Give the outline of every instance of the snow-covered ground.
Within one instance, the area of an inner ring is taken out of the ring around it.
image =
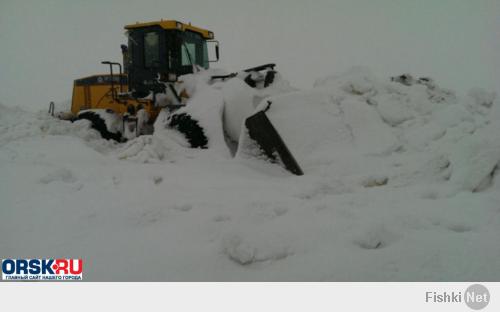
[[[45,112],[34,114],[0,105],[0,258],[14,257],[44,258],[67,257],[84,258],[84,279],[94,281],[494,281],[500,280],[500,176],[497,169],[500,159],[500,103],[494,94],[476,88],[461,96],[424,80],[407,85],[382,77],[375,77],[366,69],[356,68],[342,75],[319,78],[313,89],[271,96],[272,104],[267,113],[304,170],[305,176],[294,176],[278,166],[249,156],[246,133],[231,129],[240,135],[240,147],[234,158],[220,147],[198,150],[183,147],[181,138],[162,129],[124,144],[102,140],[86,121],[71,123],[50,118]],[[232,94],[223,88],[208,90],[215,102],[221,94]]]

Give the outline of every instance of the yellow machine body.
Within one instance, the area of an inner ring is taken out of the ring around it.
[[[124,63],[125,73],[112,75],[108,74],[95,75],[78,79],[74,81],[72,100],[71,112],[73,116],[77,116],[80,111],[90,109],[109,109],[119,114],[126,113],[131,106],[137,107],[140,103],[149,114],[150,120],[154,120],[159,113],[159,109],[153,105],[153,100],[138,99],[121,95],[129,91],[130,84],[128,80],[127,69],[125,62],[130,61],[125,59],[124,55]],[[199,34],[205,40],[213,39],[215,35],[211,31],[173,20],[162,20],[150,22],[130,24],[125,26],[126,31],[133,31],[143,29],[148,29],[156,26],[166,30],[173,30],[183,32],[193,32]],[[187,97],[185,91],[179,94],[180,97]]]
[[[152,26],[159,26],[166,30],[190,31],[198,33],[205,39],[213,39],[215,35],[211,31],[198,27],[193,26],[189,24],[184,23],[173,20],[161,20],[159,21],[147,22],[143,23],[139,23],[127,25],[124,28],[128,30],[136,28],[144,28]]]
[[[76,116],[80,111],[90,109],[110,109],[119,114],[126,113],[129,106],[137,107],[140,103],[153,119],[158,113],[158,109],[154,107],[151,100],[142,100],[120,97],[120,93],[128,91],[128,86],[125,75],[121,75],[122,83],[120,86],[120,75],[113,75],[114,80],[112,84],[111,75],[106,74],[96,75],[78,79],[74,81],[71,110],[72,114]]]
[[[164,127],[183,135],[191,148],[208,148],[209,138],[198,120],[201,116],[194,117],[189,114],[189,108],[177,110],[188,104],[188,99],[194,94],[188,94],[186,87],[179,77],[197,72],[202,68],[209,69],[209,63],[219,60],[219,47],[212,32],[201,28],[171,20],[161,20],[155,22],[139,23],[127,25],[128,46],[122,44],[123,66],[117,62],[103,61],[102,65],[109,65],[110,74],[93,75],[75,80],[73,90],[71,112],[65,120],[88,119],[91,123],[91,127],[99,132],[104,139],[122,142],[133,139],[140,135],[148,135],[154,131],[154,123],[163,106],[171,114],[164,120],[160,120]],[[302,175],[303,171],[266,115],[266,108],[245,119],[244,124],[250,138],[256,142],[262,151],[270,159],[275,161],[278,156],[287,170],[297,175]],[[211,80],[223,80],[239,77],[250,87],[261,89],[273,84],[276,72],[274,68],[276,64],[270,63],[246,69],[239,73],[211,76]],[[121,130],[116,129],[116,125],[108,126],[102,113],[119,115],[114,117],[121,117],[122,125]],[[216,60],[209,60],[207,42],[216,42],[215,49]],[[118,74],[113,74],[113,66],[119,66]],[[55,104],[51,103],[52,114]],[[87,111],[97,109],[106,111]]]

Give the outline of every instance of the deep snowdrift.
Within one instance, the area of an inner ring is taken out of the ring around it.
[[[421,281],[496,281],[500,279],[500,178],[497,169],[500,159],[500,105],[495,95],[479,89],[473,89],[462,97],[433,83],[408,85],[375,77],[365,69],[356,68],[347,73],[318,80],[312,90],[280,94],[289,86],[275,89],[268,115],[304,169],[305,175],[297,178],[275,164],[249,157],[252,144],[236,123],[225,130],[241,137],[237,158],[233,158],[224,143],[222,130],[214,125],[208,131],[215,148],[204,150],[189,149],[177,133],[158,126],[153,136],[143,136],[124,144],[102,140],[85,120],[73,123],[52,119],[44,113],[33,114],[0,105],[0,257],[80,257],[84,259],[84,278],[88,280],[168,280]],[[264,95],[234,91],[246,87],[235,81],[198,90],[200,113],[204,103],[219,110],[207,110],[208,118],[222,125],[223,101],[238,103],[226,112],[241,119],[259,105]],[[201,95],[211,93],[210,103]],[[252,109],[239,104],[251,102]]]
[[[390,185],[442,182],[454,192],[462,190],[476,191],[489,185],[500,159],[500,122],[497,104],[494,108],[495,94],[474,88],[466,98],[460,99],[451,91],[443,89],[427,78],[420,83],[410,82],[403,83],[379,80],[364,68],[354,68],[340,76],[333,76],[318,80],[312,90],[287,93],[271,97],[261,104],[258,109],[262,109],[272,103],[267,114],[307,174],[328,173],[336,178],[372,174],[385,176]],[[249,140],[243,135],[241,141]]]

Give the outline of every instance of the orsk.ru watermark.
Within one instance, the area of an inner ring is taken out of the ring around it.
[[[1,260],[2,280],[15,281],[65,281],[74,280],[81,281],[83,278],[83,259],[77,259],[62,258],[54,259],[18,259],[9,258]]]

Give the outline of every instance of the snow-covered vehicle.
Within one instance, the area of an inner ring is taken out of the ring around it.
[[[268,96],[294,90],[283,80],[275,69],[275,64],[267,64],[232,73],[209,69],[209,63],[219,60],[219,46],[211,31],[172,20],[162,20],[156,22],[138,23],[125,26],[129,45],[122,45],[123,64],[106,61],[101,63],[109,66],[110,73],[85,77],[74,81],[71,111],[60,115],[61,118],[74,120],[81,119],[90,120],[93,128],[100,132],[102,138],[120,141],[129,140],[144,134],[151,134],[156,128],[167,128],[181,133],[192,148],[207,148],[212,144],[211,140],[217,140],[215,132],[224,134],[224,140],[230,145],[239,142],[242,126],[253,141],[255,141],[266,158],[280,162],[291,172],[300,175],[302,171],[278,133],[265,114],[265,110],[254,110]],[[209,59],[209,46],[213,47],[213,59]],[[118,67],[118,73],[112,71]]]

